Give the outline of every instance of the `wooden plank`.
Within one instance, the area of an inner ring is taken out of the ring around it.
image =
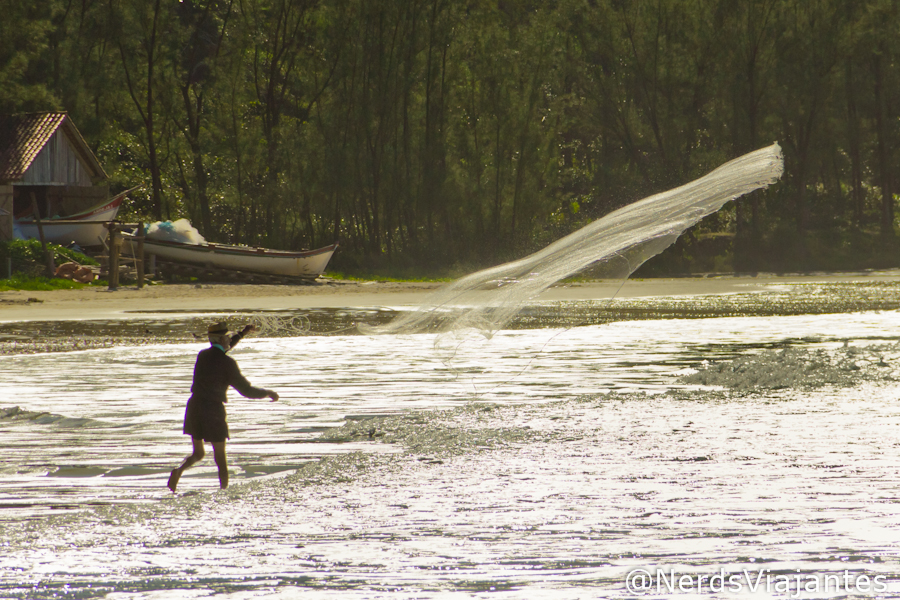
[[[86,186],[91,186],[91,177],[78,151],[72,147],[61,127],[50,138],[34,159],[24,174],[23,183],[34,185],[68,184]]]
[[[11,186],[0,186],[0,241],[9,241],[13,239],[13,224],[14,220],[13,213],[13,187]]]
[[[144,268],[144,229],[143,222],[138,222],[138,226],[136,230],[137,247],[135,259],[135,267],[137,275],[137,288],[141,290],[144,285],[144,279],[145,275]]]
[[[117,290],[119,281],[119,242],[121,239],[114,225],[109,228],[109,235],[108,239],[109,245],[109,267],[108,290]]]

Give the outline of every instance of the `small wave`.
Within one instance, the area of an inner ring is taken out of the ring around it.
[[[896,344],[856,347],[845,343],[843,347],[828,349],[791,348],[775,351],[768,351],[727,361],[708,363],[697,372],[680,377],[680,383],[693,385],[718,386],[740,391],[769,390],[785,388],[796,388],[807,389],[825,386],[852,387],[864,382],[888,382],[900,380],[900,345]]]
[[[50,425],[67,428],[103,427],[112,425],[94,419],[86,418],[73,417],[46,412],[38,412],[25,410],[17,406],[5,408],[0,408],[0,422],[22,422],[27,421],[44,425]]]
[[[427,411],[410,415],[380,416],[369,418],[351,418],[343,425],[325,433],[316,440],[323,442],[375,441],[403,446],[407,451],[416,454],[445,455],[461,454],[474,450],[489,449],[524,442],[534,436],[529,427],[499,427],[496,417],[497,412],[508,409],[488,404],[473,403],[456,409]]]

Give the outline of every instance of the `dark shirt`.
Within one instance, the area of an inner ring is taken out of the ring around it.
[[[227,402],[227,391],[229,387],[234,387],[242,396],[250,398],[264,398],[267,394],[267,390],[252,386],[249,382],[241,373],[235,360],[217,347],[211,347],[201,351],[197,357],[194,370],[191,399],[197,399],[205,403],[212,402],[223,404]]]

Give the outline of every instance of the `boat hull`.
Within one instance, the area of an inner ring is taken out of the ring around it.
[[[65,246],[74,243],[82,247],[102,245],[109,232],[104,223],[96,223],[95,221],[111,221],[115,219],[122,202],[123,196],[118,196],[109,202],[79,214],[58,219],[41,219],[41,226],[46,241]],[[37,225],[33,219],[21,219],[16,221],[16,226],[24,238],[40,239],[40,233]],[[75,223],[71,221],[92,221],[89,223]],[[55,223],[56,220],[65,220],[67,223]]]
[[[334,244],[314,250],[299,252],[292,252],[213,244],[194,245],[150,239],[144,239],[144,254],[154,255],[160,260],[204,266],[210,268],[301,278],[315,278],[323,274],[338,244]]]

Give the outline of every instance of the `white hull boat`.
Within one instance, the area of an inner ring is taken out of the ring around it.
[[[82,247],[102,245],[108,234],[105,224],[96,222],[101,221],[109,222],[115,219],[124,198],[123,193],[109,201],[77,214],[64,217],[55,217],[41,220],[41,226],[46,241],[65,246],[74,243]],[[24,238],[40,239],[38,226],[34,219],[17,219],[14,224]],[[91,221],[88,223],[71,223],[71,221]],[[64,220],[68,223],[54,223],[58,220]]]
[[[298,252],[209,243],[194,244],[145,238],[144,243],[144,255],[155,255],[159,260],[191,264],[211,268],[289,277],[313,279],[323,274],[338,245],[337,243],[318,249]]]

